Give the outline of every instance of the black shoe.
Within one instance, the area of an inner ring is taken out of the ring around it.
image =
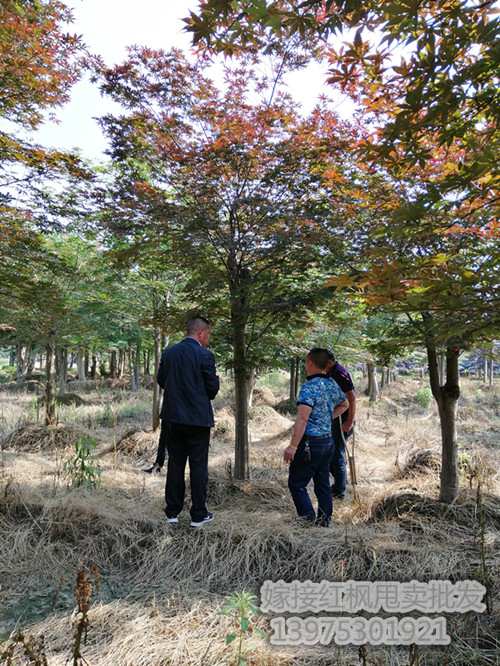
[[[156,474],[160,474],[161,470],[161,468],[156,462],[152,467],[145,469],[141,470],[145,473],[151,474],[155,473]]]
[[[208,523],[213,521],[214,519],[214,514],[210,512],[208,512],[206,516],[200,521],[191,521],[191,527],[195,528],[199,528]]]
[[[341,493],[337,492],[334,485],[333,486],[332,484],[331,489],[332,498],[342,500],[345,498],[345,493]]]

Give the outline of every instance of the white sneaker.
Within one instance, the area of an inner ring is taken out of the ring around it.
[[[179,522],[177,517],[167,517],[166,520],[167,524],[174,525],[178,524],[178,522]]]
[[[191,527],[196,528],[202,527],[204,525],[214,520],[214,516],[212,512],[208,512],[205,518],[201,521],[191,521]]]

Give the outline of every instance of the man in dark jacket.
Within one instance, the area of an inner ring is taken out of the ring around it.
[[[187,327],[187,337],[177,344],[163,351],[158,372],[157,381],[164,391],[164,395],[161,414],[162,424],[168,424],[168,434],[167,447],[168,455],[167,476],[165,494],[167,523],[178,524],[178,514],[183,510],[185,490],[184,478],[186,462],[189,461],[191,488],[191,526],[197,528],[211,521],[214,515],[208,512],[206,504],[208,479],[208,453],[210,437],[210,429],[215,424],[211,402],[219,392],[219,379],[216,373],[214,356],[208,349],[210,333],[210,324],[206,319],[200,317],[189,320]]]
[[[330,360],[328,372],[328,376],[334,380],[339,386],[346,396],[349,403],[349,409],[339,417],[335,418],[332,424],[333,452],[330,468],[330,472],[333,478],[333,483],[331,487],[332,496],[337,499],[344,499],[345,495],[347,482],[346,459],[346,439],[352,434],[356,409],[356,400],[354,386],[350,373],[341,364],[337,362],[334,355],[330,352]]]

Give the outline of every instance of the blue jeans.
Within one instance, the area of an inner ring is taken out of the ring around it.
[[[329,465],[332,454],[332,440],[330,436],[324,437],[304,437],[300,443],[293,460],[290,464],[288,486],[297,511],[299,516],[309,521],[314,521],[323,526],[328,526],[332,513],[332,500],[329,477]],[[314,484],[314,491],[318,501],[318,512],[317,518],[307,490],[307,485],[312,479]],[[310,462],[305,457],[305,446],[307,440],[310,450]]]
[[[343,433],[341,430],[341,420],[338,418],[333,421],[332,427],[333,435],[333,448],[330,466],[330,472],[333,478],[333,483],[331,491],[333,495],[344,495],[346,490],[347,481],[346,460],[345,441],[351,433]]]

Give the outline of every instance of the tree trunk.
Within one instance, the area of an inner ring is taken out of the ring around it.
[[[90,374],[90,369],[89,371],[90,362],[89,353],[86,349],[84,356],[84,363],[85,373],[85,377],[88,378]]]
[[[85,351],[82,349],[78,349],[76,360],[77,364],[77,372],[79,381],[86,381],[85,362]]]
[[[118,359],[117,378],[120,379],[122,378],[125,372],[125,359],[126,361],[125,351],[121,349],[119,349],[118,354]]]
[[[249,478],[249,446],[248,423],[248,391],[249,369],[247,368],[245,331],[246,327],[246,320],[243,310],[243,298],[236,289],[232,299],[231,312],[231,319],[233,343],[233,359],[235,394],[235,456],[234,477],[239,480],[245,480]]]
[[[385,386],[386,382],[386,377],[385,368],[383,365],[381,368],[381,375],[380,390],[382,391]]]
[[[150,361],[151,357],[150,350],[148,350],[143,353],[143,360],[144,374],[146,377],[150,377],[151,373],[150,372]]]
[[[21,344],[16,344],[16,381],[21,381],[23,377],[24,373],[24,361],[22,352],[23,348]]]
[[[114,349],[110,354],[110,376],[113,380],[117,377],[118,369],[117,357],[117,353]]]
[[[255,385],[256,373],[254,368],[250,368],[247,375],[248,379],[247,380],[248,384],[247,388],[248,402],[248,408],[251,409],[253,405],[253,397]]]
[[[494,374],[494,361],[493,356],[490,360],[489,367],[488,384],[490,388],[493,386]]]
[[[50,336],[46,348],[46,380],[45,403],[45,423],[48,427],[57,423],[55,398],[54,383],[52,374],[52,370],[54,351],[54,345],[52,336]]]
[[[31,343],[27,348],[26,355],[26,374],[31,374],[34,370],[35,365],[36,357],[35,353],[32,348],[32,347]]]
[[[376,368],[373,362],[367,362],[368,386],[368,394],[370,402],[374,402],[378,400],[379,396],[379,391],[376,372]]]
[[[56,383],[57,381],[57,391],[59,395],[63,395],[66,393],[67,381],[67,350],[62,347],[56,346],[55,357]]]
[[[16,356],[16,352],[14,347],[10,349],[9,356],[9,367],[13,367],[15,366]]]
[[[154,366],[153,389],[152,420],[153,431],[156,431],[160,425],[160,411],[161,389],[156,381],[161,355],[161,334],[159,329],[154,329],[154,347],[153,351],[154,355]]]
[[[295,381],[296,371],[296,361],[294,357],[290,362],[290,373],[289,396],[290,402],[294,402],[296,399],[296,385]]]
[[[90,375],[91,379],[95,380],[96,379],[97,365],[97,356],[94,354],[92,354],[92,361],[90,369]]]
[[[294,390],[295,396],[295,400],[297,396],[299,391],[300,379],[300,360],[297,356],[295,359],[295,375],[294,377],[295,383]]]
[[[459,380],[459,369],[458,365],[459,349],[455,346],[448,345],[446,351],[446,373],[444,386],[440,384],[439,376],[438,358],[432,337],[429,333],[426,345],[429,364],[429,373],[431,389],[437,404],[439,413],[442,445],[442,458],[440,482],[440,502],[451,503],[458,497],[459,485],[457,440],[456,421],[458,399],[460,395]],[[429,329],[431,319],[429,315],[423,319],[428,322]]]

